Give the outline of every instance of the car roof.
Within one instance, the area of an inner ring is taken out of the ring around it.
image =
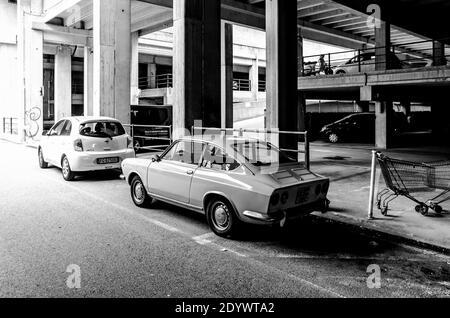
[[[98,121],[102,121],[121,122],[118,120],[110,117],[96,116],[75,116],[71,117],[67,117],[62,119],[63,120],[70,120],[74,122],[79,122],[77,123],[83,124],[89,122]]]

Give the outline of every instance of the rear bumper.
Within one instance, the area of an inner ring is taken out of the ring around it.
[[[293,220],[310,214],[317,211],[324,212],[324,208],[328,205],[326,203],[327,199],[322,199],[315,202],[295,208],[284,211],[279,211],[274,213],[268,214],[264,214],[259,212],[249,211],[245,211],[242,213],[245,218],[243,221],[247,223],[256,224],[269,224],[276,224],[286,219],[289,220]]]
[[[77,172],[97,171],[106,170],[121,169],[121,165],[124,160],[130,158],[135,158],[135,153],[133,149],[128,149],[124,150],[111,152],[85,152],[73,153],[68,156],[69,161],[72,171]],[[96,160],[102,158],[119,158],[119,162],[115,163],[103,164],[98,164]]]

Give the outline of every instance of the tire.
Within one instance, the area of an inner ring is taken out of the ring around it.
[[[329,142],[334,143],[334,144],[339,142],[340,140],[340,138],[338,134],[336,133],[332,133],[328,135],[328,138]]]
[[[49,165],[48,164],[44,159],[42,149],[40,148],[39,147],[38,154],[39,165],[41,169],[47,169]]]
[[[142,181],[139,176],[135,176],[132,181],[131,184],[131,197],[135,205],[140,208],[146,208],[150,206],[153,200],[148,194]]]
[[[71,170],[70,165],[70,164],[67,157],[65,155],[61,161],[62,173],[64,180],[69,182],[74,180],[76,176],[76,174]]]
[[[442,206],[438,205],[436,205],[433,207],[434,211],[438,214],[442,214],[443,213],[443,209]]]
[[[217,235],[221,237],[227,238],[231,238],[235,237],[241,224],[240,223],[232,206],[228,201],[218,197],[211,200],[210,201],[207,206],[206,215],[207,221],[212,231]]]
[[[142,146],[140,140],[136,139],[134,142],[133,148],[134,146],[135,153],[139,152]]]
[[[424,216],[428,216],[429,209],[428,206],[424,205],[417,205],[415,209],[416,211],[417,212],[423,215]]]
[[[384,216],[388,216],[388,214],[389,208],[387,207],[383,207],[381,210],[382,215]]]

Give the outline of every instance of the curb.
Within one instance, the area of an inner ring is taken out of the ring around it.
[[[335,214],[331,214],[334,212],[330,212],[327,214],[313,214],[314,217],[343,225],[357,231],[361,234],[370,237],[374,237],[386,241],[416,247],[443,254],[450,255],[450,248],[433,243],[427,242],[426,241],[405,236],[400,233],[396,233],[387,229],[381,229],[367,220],[360,219],[356,219]]]

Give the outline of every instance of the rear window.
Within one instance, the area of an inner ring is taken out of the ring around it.
[[[103,121],[95,121],[86,123],[80,125],[80,135],[88,137],[100,138],[111,137],[115,137],[125,135],[125,131],[123,127],[119,122]]]

